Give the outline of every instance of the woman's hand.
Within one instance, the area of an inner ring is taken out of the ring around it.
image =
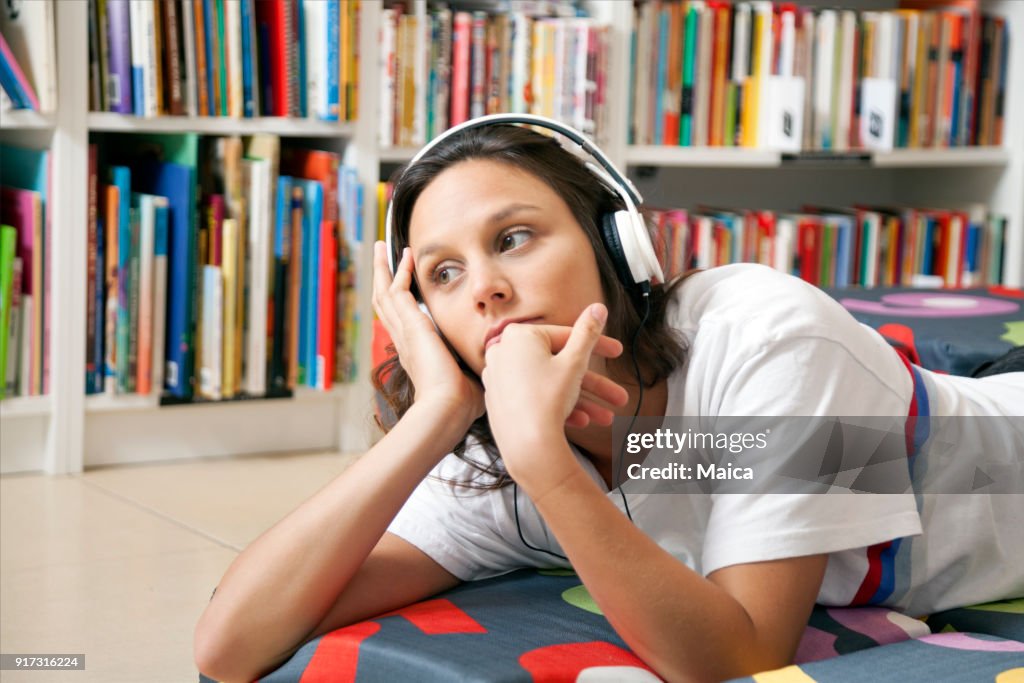
[[[485,388],[485,399],[491,428],[510,474],[516,479],[516,471],[524,472],[529,469],[519,448],[542,459],[544,453],[536,453],[539,445],[552,443],[551,439],[564,438],[564,426],[584,427],[592,422],[604,426],[611,425],[615,412],[604,404],[621,407],[629,400],[627,391],[612,380],[588,368],[592,355],[613,358],[622,353],[622,343],[601,334],[608,311],[603,304],[593,304],[584,310],[571,328],[547,325],[511,324],[504,328],[500,341],[487,349],[482,377]]]
[[[394,277],[390,274],[385,243],[377,240],[374,245],[373,307],[389,334],[398,354],[401,365],[408,375],[415,389],[415,403],[427,403],[440,406],[445,411],[451,411],[464,423],[465,430],[484,413],[483,389],[476,378],[463,371],[428,316],[420,309],[410,290],[413,274],[413,261],[410,249],[404,249]]]

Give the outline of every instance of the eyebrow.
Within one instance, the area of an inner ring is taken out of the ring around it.
[[[517,202],[508,205],[492,214],[486,221],[486,225],[492,225],[503,221],[515,214],[524,211],[541,211],[541,207],[525,203]],[[418,261],[443,248],[445,245],[437,243],[430,243],[422,248],[414,258]]]

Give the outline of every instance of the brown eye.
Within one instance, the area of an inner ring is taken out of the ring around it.
[[[501,251],[507,251],[518,247],[527,241],[529,234],[527,230],[518,230],[504,234],[500,240]]]

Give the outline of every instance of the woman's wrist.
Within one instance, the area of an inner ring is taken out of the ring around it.
[[[441,444],[445,453],[450,452],[466,434],[475,419],[465,402],[459,402],[439,398],[425,399],[415,401],[402,418],[416,424],[422,432],[429,433],[432,444]]]

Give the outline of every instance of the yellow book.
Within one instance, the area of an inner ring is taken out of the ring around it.
[[[377,215],[377,239],[382,241],[386,239],[385,229],[386,227],[386,218],[388,206],[388,182],[379,182],[377,185],[377,202],[378,206]]]
[[[221,385],[223,398],[229,398],[235,395],[236,378],[235,349],[237,306],[238,271],[237,267],[238,249],[238,233],[236,220],[232,218],[224,218],[222,230],[222,262],[223,292],[222,355],[221,359],[222,369]]]
[[[744,82],[743,87],[744,91],[743,98],[744,105],[742,115],[743,119],[742,128],[742,147],[756,147],[758,142],[757,137],[757,130],[759,119],[759,98],[762,79],[765,67],[761,58],[763,46],[765,23],[765,15],[756,10],[753,14],[753,27],[751,38],[752,65],[751,74]]]
[[[350,39],[349,32],[349,9],[343,2],[339,14],[340,19],[339,36],[339,63],[338,94],[339,98],[338,111],[338,119],[342,121],[347,120],[347,83],[348,85]]]

